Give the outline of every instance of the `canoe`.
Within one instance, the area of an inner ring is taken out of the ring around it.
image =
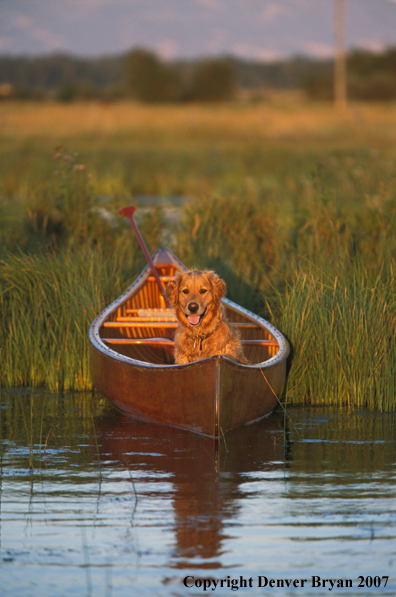
[[[227,319],[239,332],[249,364],[239,364],[224,356],[215,356],[186,364],[173,364],[173,338],[177,323],[173,309],[167,308],[150,267],[146,266],[126,291],[95,318],[90,327],[90,371],[94,387],[124,413],[136,418],[185,429],[213,437],[221,437],[229,430],[267,416],[275,407],[281,398],[286,378],[286,363],[290,348],[286,338],[269,322],[226,298],[222,299]],[[187,269],[170,250],[162,248],[153,253],[152,260],[164,286],[178,272]]]

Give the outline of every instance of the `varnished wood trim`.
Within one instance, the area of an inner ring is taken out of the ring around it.
[[[103,323],[103,326],[107,328],[142,327],[163,327],[176,328],[178,325],[177,321],[170,318],[161,320],[154,319],[147,317],[134,317],[130,318],[126,317],[120,317],[115,321],[107,321]],[[232,326],[241,329],[260,329],[260,326],[254,323],[231,323]]]
[[[160,321],[152,322],[128,321],[110,321],[108,322],[104,322],[103,327],[108,328],[154,328],[169,328],[176,329],[179,324],[174,322]]]
[[[140,338],[136,339],[126,338],[103,338],[102,340],[110,344],[150,344],[169,345],[173,345],[174,341],[170,339],[162,338]],[[266,340],[242,340],[242,345],[261,346],[271,346],[278,347],[278,341]]]
[[[140,345],[144,344],[149,345],[173,346],[174,344],[173,340],[168,339],[164,338],[142,338],[134,339],[112,338],[103,338],[103,341],[109,344],[124,345]]]

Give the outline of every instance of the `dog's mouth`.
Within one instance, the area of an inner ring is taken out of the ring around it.
[[[186,314],[187,319],[190,325],[194,326],[198,326],[201,322],[206,312],[206,307],[205,309],[201,315],[197,314]]]

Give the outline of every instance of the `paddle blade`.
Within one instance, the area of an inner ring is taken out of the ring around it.
[[[136,210],[136,207],[132,206],[127,206],[125,207],[124,207],[119,210],[119,214],[129,217],[133,216]]]
[[[158,286],[160,292],[164,299],[166,307],[169,308],[171,307],[170,303],[156,268],[152,262],[150,255],[143,239],[133,218],[133,215],[137,209],[133,206],[127,206],[119,210],[119,214],[126,216],[130,222],[150,268]]]

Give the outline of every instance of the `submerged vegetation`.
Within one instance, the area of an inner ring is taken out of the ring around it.
[[[0,382],[1,386],[46,386],[51,390],[90,390],[87,329],[94,316],[122,292],[145,264],[128,224],[118,214],[118,208],[130,203],[138,205],[139,225],[151,252],[161,244],[170,247],[186,265],[213,268],[226,280],[230,298],[270,320],[290,339],[294,353],[287,389],[287,403],[330,404],[385,410],[395,409],[396,348],[393,337],[396,326],[395,260],[396,256],[396,107],[355,106],[338,115],[331,107],[284,104],[168,107],[145,107],[132,104],[56,106],[0,104],[0,146],[0,336],[1,358]]]

